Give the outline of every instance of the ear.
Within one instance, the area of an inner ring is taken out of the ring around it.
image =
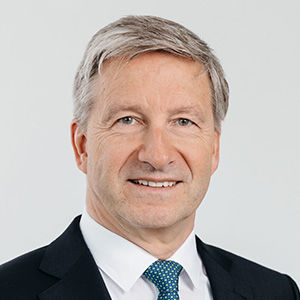
[[[213,146],[212,153],[212,158],[211,171],[211,175],[215,172],[218,167],[219,163],[219,156],[220,138],[220,133],[219,133],[215,131],[214,136]]]
[[[87,172],[87,154],[86,143],[87,139],[85,134],[81,132],[81,129],[76,119],[73,119],[71,123],[71,137],[72,145],[75,156],[76,163],[78,167],[82,172],[86,174]]]

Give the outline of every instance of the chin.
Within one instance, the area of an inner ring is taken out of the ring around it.
[[[141,213],[137,212],[132,213],[132,212],[124,218],[130,225],[131,226],[142,228],[155,229],[166,228],[171,226],[177,223],[186,218],[186,217],[179,216],[181,215],[171,213],[171,210],[160,210],[157,209],[153,210],[149,210],[145,213]]]

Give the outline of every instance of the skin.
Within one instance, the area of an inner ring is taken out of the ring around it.
[[[211,176],[217,168],[219,160],[219,134],[215,131],[214,126],[209,78],[201,63],[163,53],[152,52],[137,56],[127,63],[114,59],[105,63],[101,75],[97,79],[96,101],[91,113],[86,132],[82,132],[76,120],[72,120],[71,129],[72,143],[78,168],[87,175],[86,207],[91,217],[105,227],[141,247],[159,259],[168,259],[182,244],[193,229],[196,210],[205,196]],[[173,187],[147,187],[129,182],[133,179],[146,179],[154,181],[181,181]]]

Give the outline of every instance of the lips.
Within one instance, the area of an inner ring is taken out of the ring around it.
[[[171,179],[162,180],[156,181],[158,180],[153,181],[155,180],[137,179],[128,180],[135,184],[140,185],[157,188],[161,188],[172,187],[176,185],[178,183],[182,181],[169,180]]]

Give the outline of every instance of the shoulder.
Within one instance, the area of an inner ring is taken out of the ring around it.
[[[31,251],[0,265],[0,300],[19,300],[36,299],[37,295],[51,287],[60,280],[61,276],[68,272],[68,270],[87,249],[84,243],[79,227],[80,215],[75,217],[71,224],[66,228],[64,232],[48,245]]]
[[[46,246],[34,250],[19,256],[1,265],[0,266],[0,282],[2,282],[3,277],[11,276],[15,275],[24,271],[33,270],[38,268],[41,258],[43,255],[47,246]]]
[[[36,296],[37,291],[41,291],[56,281],[54,277],[52,278],[42,272],[39,268],[41,261],[47,247],[45,246],[22,255],[5,263],[0,266],[0,300],[8,299],[7,296],[10,299],[30,299]]]
[[[231,263],[232,268],[232,272],[240,273],[241,271],[246,272],[249,276],[249,274],[253,274],[258,275],[274,278],[281,278],[283,274],[262,265],[243,257],[218,247],[206,244],[205,247],[208,252],[214,257],[216,258],[225,259]]]
[[[203,244],[206,252],[226,268],[229,272],[232,278],[236,279],[238,281],[246,283],[254,292],[254,294],[259,295],[264,299],[268,298],[271,295],[277,295],[281,299],[300,299],[299,290],[293,279],[287,275],[271,269],[238,255],[217,247],[211,245]]]

